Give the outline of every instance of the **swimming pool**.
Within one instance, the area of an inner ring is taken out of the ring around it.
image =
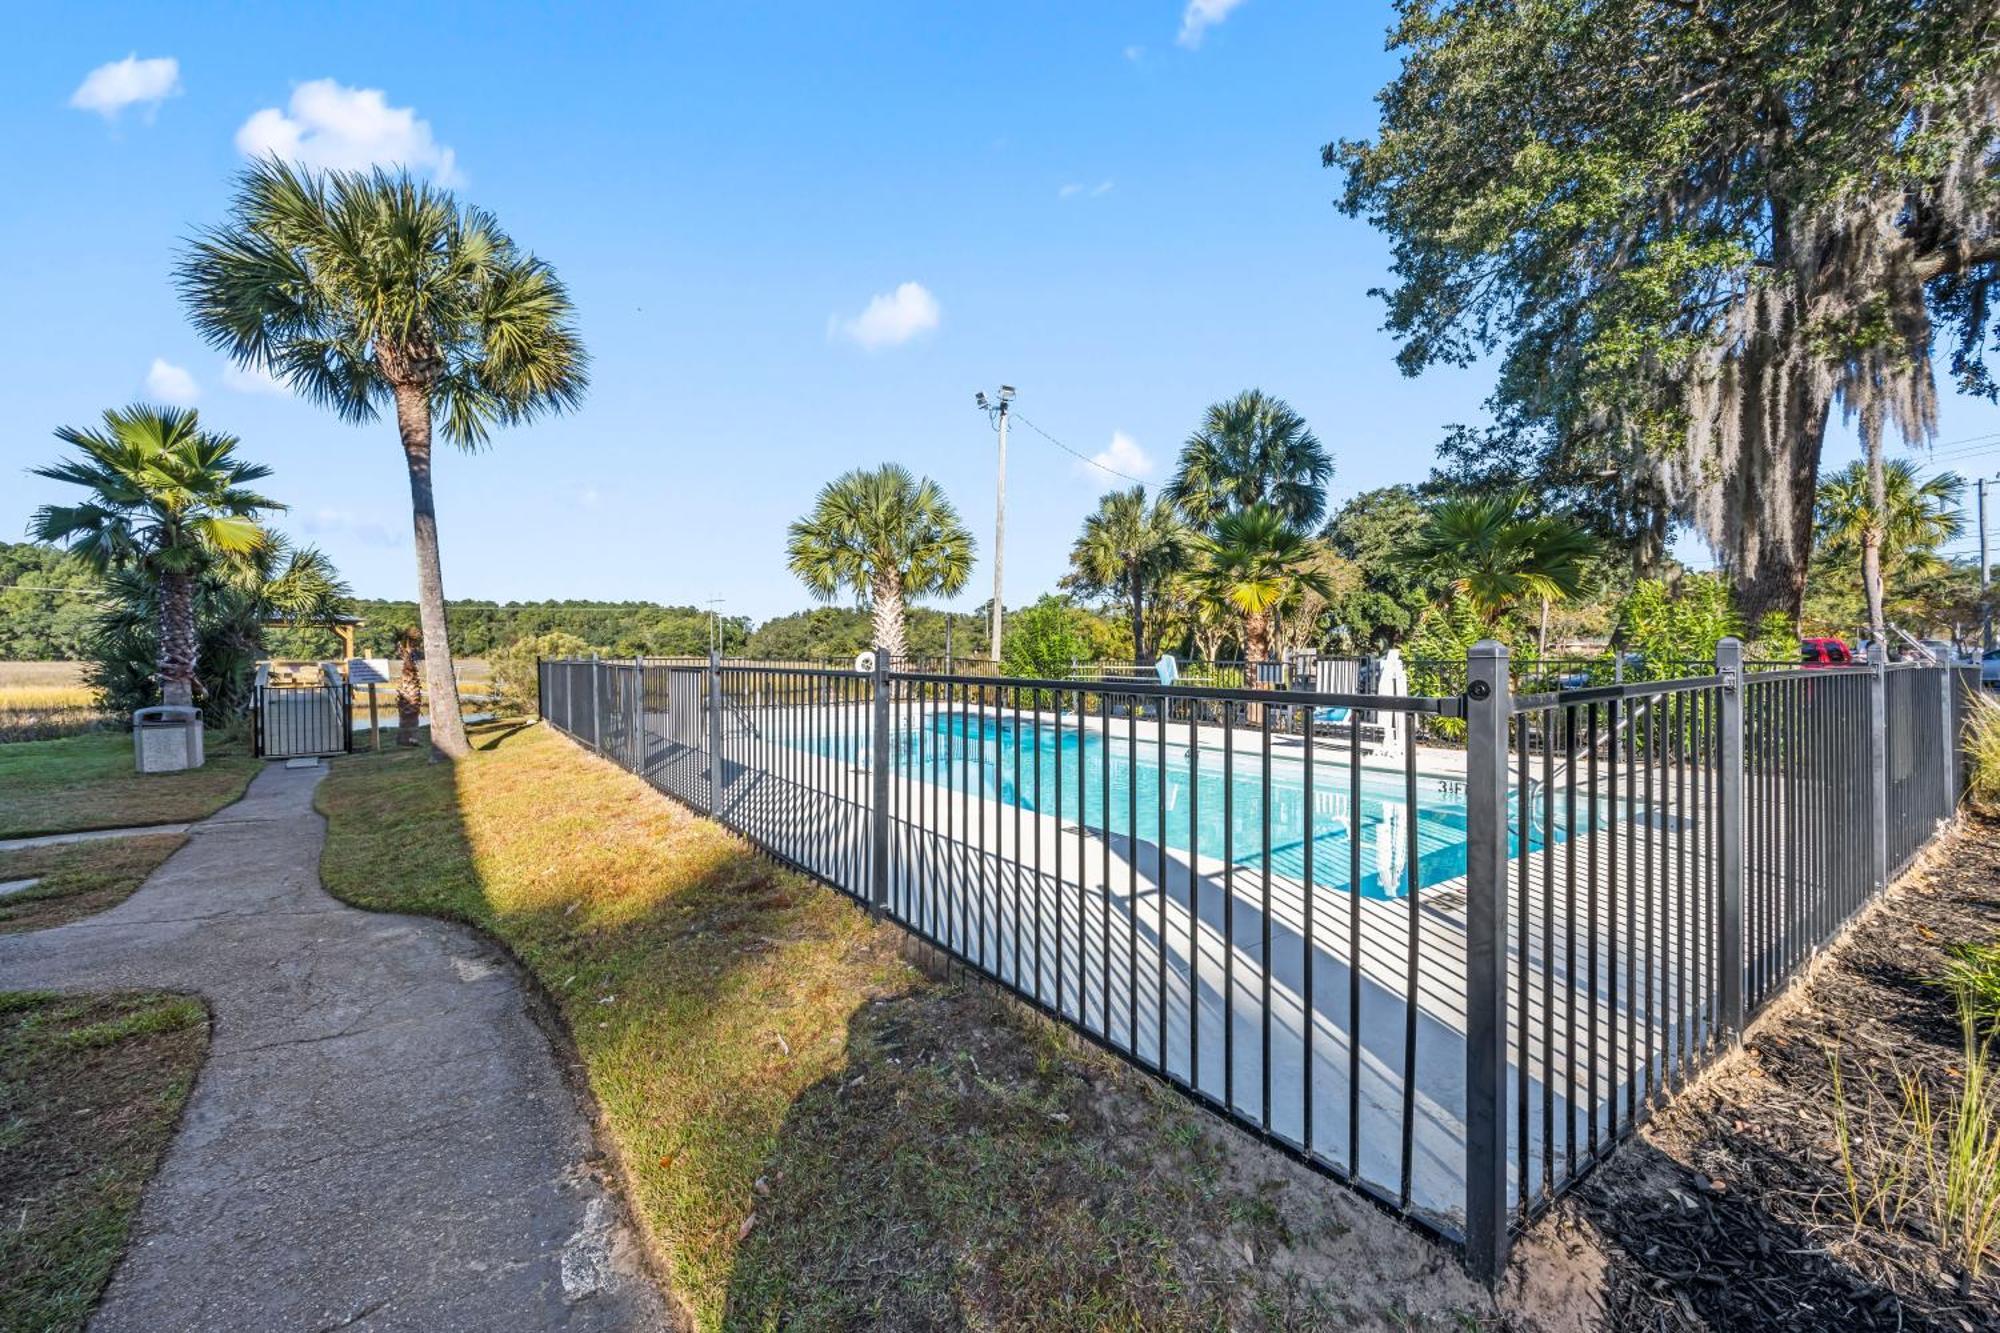
[[[1058,818],[1067,830],[1137,839],[1258,873],[1264,868],[1293,881],[1314,886],[1383,900],[1456,879],[1466,871],[1466,811],[1463,779],[1417,774],[1413,794],[1406,773],[1365,768],[1354,791],[1346,751],[1324,746],[1315,753],[1309,803],[1302,747],[1275,750],[1267,770],[1260,753],[1189,747],[1186,724],[1169,725],[1163,754],[1157,720],[1111,718],[1109,739],[1066,718],[1014,719],[945,712],[894,732],[895,772],[946,789]],[[814,749],[838,748],[859,755],[863,741],[825,741]],[[1526,849],[1542,848],[1545,834],[1537,824],[1527,832]],[[1509,855],[1522,851],[1521,831],[1510,826]],[[1588,809],[1577,812],[1578,831],[1593,823]],[[1360,851],[1358,878],[1353,854],[1357,839]]]

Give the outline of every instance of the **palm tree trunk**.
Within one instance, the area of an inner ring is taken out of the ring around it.
[[[1150,662],[1144,637],[1144,584],[1138,573],[1134,571],[1130,578],[1130,623],[1135,661],[1143,664]]]
[[[401,747],[413,747],[419,744],[418,732],[421,709],[421,689],[414,644],[404,643],[398,647],[401,663],[396,692],[396,703],[398,718],[397,745]]]
[[[1548,656],[1547,646],[1551,604],[1550,599],[1545,596],[1540,599],[1540,615],[1537,642],[1537,658],[1545,662]]]
[[[1252,667],[1253,688],[1262,688],[1262,677],[1255,667],[1268,660],[1270,649],[1269,617],[1264,612],[1244,615],[1244,624],[1246,655]]]
[[[900,580],[891,573],[877,573],[871,591],[874,640],[875,647],[888,651],[892,664],[907,656],[904,623],[904,608]]]
[[[448,640],[437,529],[431,477],[431,431],[430,404],[423,388],[399,384],[395,390],[398,423],[410,479],[418,580],[419,619],[424,641],[426,683],[429,696],[432,747],[439,753],[454,760],[470,753],[459,705],[454,666]]]
[[[197,653],[197,639],[193,600],[193,577],[187,574],[166,573],[160,575],[158,590],[158,671],[163,703],[173,706],[189,707],[193,705],[193,690]]]
[[[1868,523],[1862,535],[1862,572],[1871,640],[1880,652],[1886,653],[1887,647],[1882,551],[1886,514],[1886,483],[1880,439],[1878,435],[1868,441],[1868,466],[1870,495]]]

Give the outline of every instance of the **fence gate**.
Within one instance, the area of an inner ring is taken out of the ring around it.
[[[352,752],[351,700],[352,688],[332,665],[324,664],[306,678],[293,681],[271,681],[269,664],[259,667],[253,692],[253,717],[256,754],[266,758],[313,757]]]

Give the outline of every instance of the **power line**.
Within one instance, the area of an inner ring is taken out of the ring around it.
[[[37,585],[24,583],[0,585],[0,593],[15,589],[46,593],[64,593],[90,595],[103,595],[102,587]]]
[[[1111,475],[1140,484],[1145,484],[1143,479],[1124,473],[1080,452],[1057,439],[1031,420],[1016,410],[1011,415],[1058,448],[1085,463]]]

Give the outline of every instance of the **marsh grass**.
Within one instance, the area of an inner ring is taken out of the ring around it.
[[[115,714],[104,705],[98,692],[77,679],[58,679],[73,672],[0,671],[0,744],[52,738],[111,726],[117,721]],[[69,663],[0,663],[0,668],[74,667]]]

